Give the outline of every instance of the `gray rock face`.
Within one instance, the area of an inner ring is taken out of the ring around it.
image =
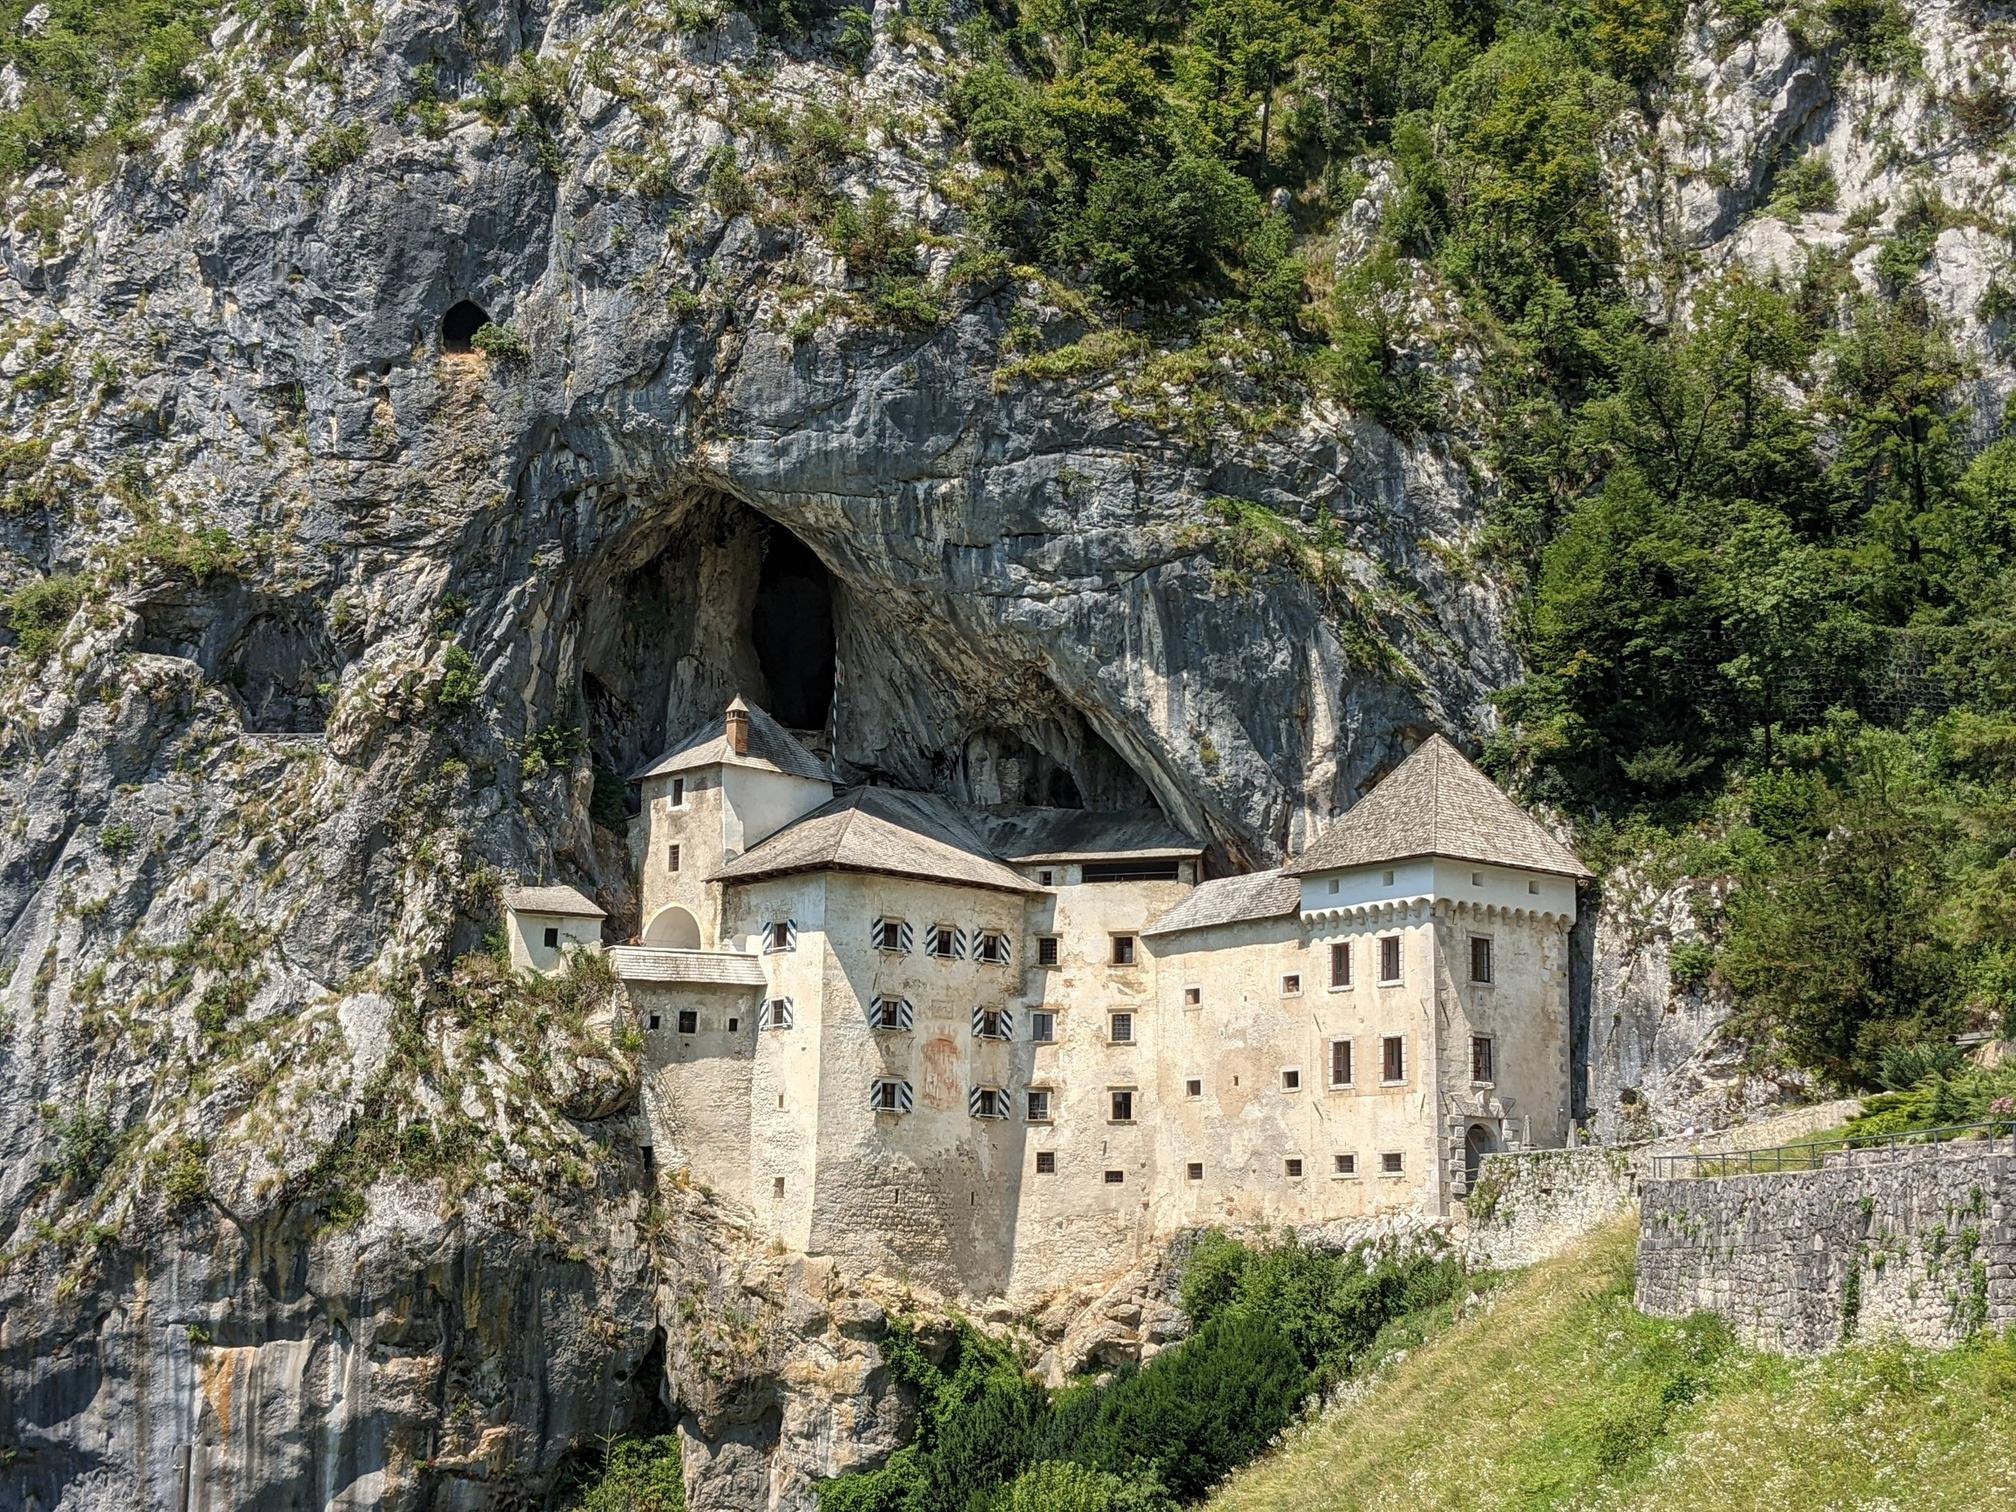
[[[629,857],[592,812],[618,777],[739,691],[824,739],[844,772],[989,800],[1158,805],[1233,862],[1266,862],[1301,844],[1425,731],[1483,732],[1491,693],[1515,678],[1507,586],[1477,568],[1479,485],[1447,438],[1412,446],[1322,403],[1249,431],[1127,357],[1033,373],[1020,357],[1090,337],[1127,347],[1039,277],[948,280],[959,168],[941,119],[950,61],[928,36],[880,37],[862,79],[759,43],[740,16],[695,31],[660,7],[399,0],[299,47],[236,18],[211,39],[216,79],[98,185],[42,170],[0,217],[0,429],[16,451],[0,477],[0,587],[75,578],[78,607],[44,663],[0,650],[0,1375],[10,1503],[42,1508],[211,1507],[523,1505],[544,1495],[606,1432],[681,1429],[694,1507],[809,1506],[813,1480],[886,1455],[906,1424],[874,1345],[886,1305],[863,1280],[762,1254],[700,1193],[646,1193],[625,1132],[632,1073],[620,1048],[482,982],[443,986],[448,961],[481,945],[498,879],[574,881],[630,921]],[[1697,67],[1703,130],[1683,145],[1731,186],[1682,207],[1707,262],[1735,257],[1759,157],[1827,131],[1848,210],[1886,178],[1799,51],[1771,30],[1747,54]],[[885,189],[940,289],[942,321],[893,322],[793,201],[790,120],[815,103],[850,112],[846,146],[821,169],[854,202]],[[1686,1082],[1713,1025],[1666,1028],[1663,948],[1606,910],[1591,1004],[1603,1088]],[[1332,588],[1244,559],[1219,497],[1342,524]],[[1942,301],[1961,310],[1998,265],[1994,246],[1949,232],[1936,251]],[[462,353],[443,319],[465,300],[521,343]],[[1172,1324],[1149,1296],[1114,1343],[1159,1348]],[[488,119],[477,109],[486,65],[514,80]],[[1348,230],[1357,246],[1388,191],[1376,177]],[[1961,37],[1959,11],[1923,7],[1926,37]]]

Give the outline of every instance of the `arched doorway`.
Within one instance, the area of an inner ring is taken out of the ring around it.
[[[1478,1179],[1483,1156],[1498,1149],[1498,1142],[1493,1132],[1482,1124],[1473,1124],[1468,1130],[1465,1140],[1465,1159],[1466,1187],[1474,1187]]]
[[[701,943],[699,927],[693,915],[683,907],[672,905],[659,910],[648,923],[643,935],[643,944],[650,947],[669,949],[700,949]]]

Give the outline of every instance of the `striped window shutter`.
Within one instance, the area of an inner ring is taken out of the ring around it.
[[[901,1112],[908,1113],[913,1110],[913,1094],[911,1084],[906,1081],[897,1083],[897,1091],[898,1107]]]
[[[1005,934],[997,937],[996,949],[998,963],[1005,965],[1010,964],[1012,951],[1009,938]]]
[[[901,999],[898,1003],[899,1019],[902,1029],[907,1031],[914,1029],[914,1010],[912,1004],[906,999]]]
[[[910,953],[914,947],[914,936],[913,927],[907,920],[901,922],[899,931],[901,948],[904,953]]]
[[[973,1035],[978,1036],[983,1032],[986,1010],[976,1006],[972,1011],[971,1025]]]
[[[1015,1032],[1013,1009],[1005,1008],[1000,1011],[1000,1022],[1001,1034],[1003,1038],[1013,1040]]]
[[[961,960],[966,959],[967,949],[967,933],[963,928],[955,927],[952,934],[953,952],[953,958]]]
[[[911,1085],[907,1082],[892,1082],[879,1080],[871,1083],[870,1103],[871,1111],[892,1111],[909,1114],[913,1108],[913,1095]],[[893,1107],[887,1099],[890,1095],[890,1089],[893,1089]]]
[[[906,1031],[914,1028],[914,1008],[907,999],[891,999],[876,996],[868,1005],[867,1018],[871,1028],[884,1029],[889,1027],[882,1022],[885,1008],[893,1007],[896,1015],[896,1027]]]
[[[969,1090],[969,1115],[978,1118],[999,1118],[1005,1116],[1004,1095],[999,1088],[976,1087]]]
[[[786,920],[787,949],[796,950],[798,942],[797,929],[794,920]]]

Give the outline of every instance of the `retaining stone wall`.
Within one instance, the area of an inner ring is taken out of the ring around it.
[[[1636,1305],[1664,1318],[1710,1310],[1726,1318],[1745,1343],[1793,1354],[1817,1354],[1855,1337],[1894,1333],[1921,1345],[1946,1348],[1980,1329],[2016,1326],[2016,1152],[2004,1139],[1993,1146],[1934,1146],[1885,1160],[1865,1153],[1812,1172],[1641,1181]]]

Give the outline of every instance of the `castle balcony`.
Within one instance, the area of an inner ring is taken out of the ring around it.
[[[761,988],[765,983],[759,956],[745,952],[636,946],[614,946],[605,953],[617,977],[624,981]]]

